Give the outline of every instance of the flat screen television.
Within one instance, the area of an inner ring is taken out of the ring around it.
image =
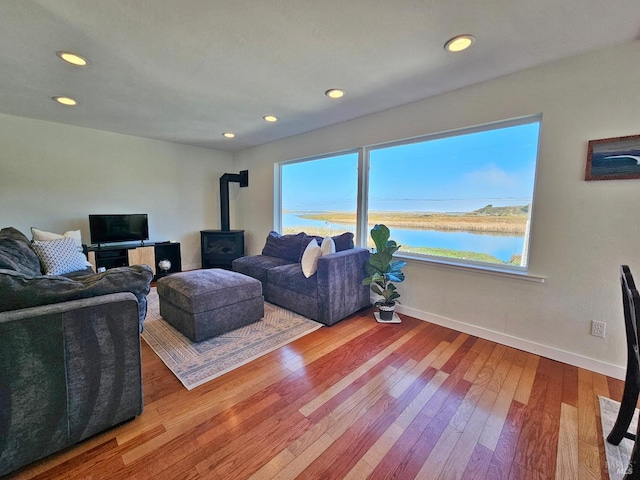
[[[111,215],[99,214],[89,215],[90,236],[92,244],[97,244],[134,241],[143,241],[149,239],[148,222],[148,218],[147,214],[117,214]]]

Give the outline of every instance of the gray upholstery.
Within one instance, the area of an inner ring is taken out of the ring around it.
[[[160,303],[160,313],[163,318],[193,342],[198,342],[260,320],[264,315],[264,302],[261,283],[255,279],[238,273],[220,269],[210,269],[178,273],[158,280],[157,287]]]
[[[265,300],[270,301],[264,287],[267,283],[267,272],[271,269],[279,266],[295,264],[294,262],[280,258],[261,255],[251,256],[240,257],[232,261],[233,271],[252,277],[260,281],[263,286],[263,292],[265,295]]]
[[[368,286],[361,284],[365,276],[364,265],[370,254],[368,250],[363,248],[351,248],[318,258],[318,272],[307,279],[302,273],[301,264],[279,258],[263,255],[247,256],[232,260],[232,270],[254,277],[262,282],[265,300],[293,311],[327,325],[331,325],[353,313],[370,305],[370,294]],[[343,245],[347,248],[350,239],[346,236],[340,239]],[[309,243],[304,239],[303,244]]]
[[[82,270],[66,276],[42,275],[39,260],[26,237],[12,227],[0,230],[0,476],[141,414],[143,407],[139,334],[146,311],[146,297],[152,277],[151,269],[146,266],[123,267],[96,274],[91,270]]]
[[[274,285],[286,290],[290,290],[310,297],[317,298],[318,292],[317,282],[318,276],[317,274],[307,278],[304,276],[300,263],[286,265],[275,267],[268,270],[267,275],[267,281],[268,285]]]
[[[135,295],[140,305],[138,317],[141,331],[146,314],[147,304],[147,296],[150,290],[150,283],[153,277],[152,269],[146,265],[136,265],[129,267],[122,267],[111,269],[101,273],[70,278],[65,276],[47,275],[29,276],[9,270],[0,270],[0,312],[56,303],[83,298],[88,298],[112,293],[129,292]]]
[[[41,275],[41,270],[40,261],[35,251],[31,248],[30,243],[26,236],[16,229],[11,227],[0,229],[0,269],[12,270],[27,275]]]
[[[119,293],[0,313],[0,427],[0,476],[82,440],[140,414],[143,407],[139,332],[138,327],[138,302],[132,293]]]
[[[266,256],[274,257],[295,262],[300,261],[303,251],[302,244],[307,235],[303,232],[293,235],[281,235],[274,231],[271,231],[266,240],[265,246],[263,249],[262,254]]]

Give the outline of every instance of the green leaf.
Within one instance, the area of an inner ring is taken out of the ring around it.
[[[377,272],[384,273],[388,270],[390,263],[392,260],[392,256],[389,252],[381,251],[383,252],[378,252],[370,256],[369,263]]]
[[[376,246],[376,250],[379,252],[384,250],[387,244],[390,234],[389,228],[382,224],[376,224],[371,230],[371,236]]]
[[[406,266],[406,262],[401,260],[395,260],[393,261],[392,261],[390,266],[390,270],[394,271],[396,270],[400,270],[404,267]]]

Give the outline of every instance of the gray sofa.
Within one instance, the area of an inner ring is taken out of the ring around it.
[[[123,267],[96,274],[90,271],[70,272],[70,276],[44,275],[40,272],[40,262],[25,236],[13,228],[0,230],[0,477],[25,465],[85,439],[140,414],[143,408],[139,328],[146,312],[146,297],[152,277],[151,269],[146,266]]]
[[[259,279],[262,283],[265,300],[300,314],[329,326],[353,313],[370,305],[369,287],[361,284],[365,274],[364,265],[370,254],[368,249],[353,247],[353,234],[349,233],[333,237],[336,247],[336,253],[322,256],[318,259],[317,272],[307,279],[302,271],[301,262],[302,255],[308,243],[314,238],[321,244],[322,238],[307,235],[303,232],[295,235],[280,235],[276,232],[270,232],[261,255],[240,257],[232,262],[232,270]]]

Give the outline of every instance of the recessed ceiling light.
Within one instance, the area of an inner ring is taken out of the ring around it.
[[[225,138],[234,138],[235,136],[235,134],[230,132],[226,132],[222,134]]]
[[[63,60],[73,65],[78,66],[85,66],[89,63],[87,59],[74,53],[62,51],[59,51],[55,53]]]
[[[464,34],[466,35],[460,35],[453,38],[446,42],[444,47],[446,51],[453,52],[459,52],[467,49],[474,44],[475,40],[475,36]]]
[[[345,91],[338,89],[330,89],[325,92],[326,97],[327,96],[334,99],[339,98],[340,98],[344,95]]]
[[[266,121],[269,122],[275,122],[279,119],[275,116],[271,115],[266,115],[262,118]]]
[[[52,98],[54,99],[54,100],[63,105],[68,106],[73,106],[77,105],[77,101],[72,98],[64,96],[57,96]]]

